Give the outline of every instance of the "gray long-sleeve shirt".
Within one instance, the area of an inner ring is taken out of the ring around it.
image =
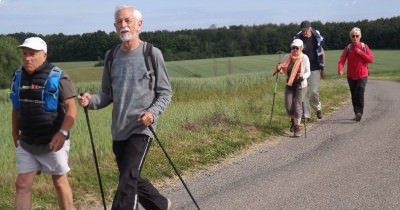
[[[157,48],[153,47],[153,54],[155,58],[157,68],[153,71],[151,62],[149,62],[152,70],[149,73],[146,67],[144,57],[144,51],[145,43],[141,42],[137,48],[129,52],[125,52],[119,49],[116,51],[110,72],[106,64],[104,68],[100,93],[92,96],[91,102],[88,109],[101,109],[113,102],[111,133],[114,141],[118,141],[125,140],[133,134],[143,134],[153,137],[151,131],[137,121],[141,113],[148,111],[152,113],[154,117],[154,122],[156,123],[160,115],[171,101],[172,91],[163,57],[161,51]]]

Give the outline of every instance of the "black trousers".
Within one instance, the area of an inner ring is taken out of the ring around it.
[[[366,86],[368,79],[368,77],[366,77],[361,79],[355,80],[348,78],[348,82],[351,94],[353,109],[355,114],[358,113],[363,114],[364,104],[364,95]]]
[[[113,141],[113,151],[115,155],[120,175],[119,176],[119,182],[112,206],[112,210],[116,210],[137,209],[138,205],[138,201],[146,210],[163,210],[167,209],[167,199],[159,193],[159,191],[147,180],[141,177],[140,174],[144,161],[151,144],[151,138],[145,135],[135,134],[123,141]]]

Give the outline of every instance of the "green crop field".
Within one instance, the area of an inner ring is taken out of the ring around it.
[[[167,62],[167,66],[172,82],[174,94],[172,102],[160,119],[158,130],[158,135],[180,171],[184,174],[207,167],[256,143],[272,141],[273,137],[285,133],[289,125],[283,103],[284,78],[280,77],[273,118],[271,128],[269,123],[272,100],[272,70],[279,59],[279,55],[262,55],[239,57]],[[83,110],[79,107],[79,114],[72,131],[70,158],[71,171],[69,175],[74,194],[74,200],[77,210],[95,206],[101,206],[101,200],[85,117]],[[15,150],[11,136],[11,106],[8,101],[7,90],[1,90],[0,95],[0,113],[5,123],[0,129],[0,136],[2,140],[0,162],[1,177],[0,182],[0,209],[13,209],[14,195],[14,183],[16,174],[15,161]],[[111,119],[111,106],[104,109],[89,112],[104,187],[107,201],[111,202],[117,183],[117,172],[111,147],[110,127]],[[345,79],[337,79],[336,66],[341,51],[328,51],[326,59],[327,64],[326,68],[328,76],[326,80],[321,81],[321,94],[324,112],[328,114],[339,107],[349,96]],[[94,93],[98,90],[102,67],[94,67],[95,62],[74,62],[70,63],[56,63],[69,73],[79,92],[89,90]],[[383,79],[400,80],[400,50],[374,50],[375,63],[370,65],[370,79]],[[158,146],[154,144],[144,166],[143,175],[159,185],[165,180],[174,176],[174,172]],[[51,181],[48,176],[39,175],[35,180],[33,192],[33,209],[56,209],[56,200]]]
[[[249,56],[207,59],[192,60],[178,61],[172,61],[166,63],[169,75],[172,79],[177,78],[204,78],[222,76],[233,74],[244,74],[258,72],[262,72],[266,73],[271,72],[273,68],[279,60],[280,56],[277,54],[273,55],[267,55]],[[91,62],[76,62],[54,63],[67,71],[75,83],[86,82],[99,81],[102,73],[102,67],[94,67],[96,61]],[[400,59],[398,59],[400,52],[399,50],[373,50],[375,60],[374,63],[369,65],[371,76],[377,76],[399,70],[400,64]],[[328,77],[334,78],[337,74],[337,62],[340,56],[341,50],[326,51],[326,68]]]

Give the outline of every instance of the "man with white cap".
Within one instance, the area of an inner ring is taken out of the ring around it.
[[[309,59],[307,55],[302,53],[303,45],[302,40],[298,39],[294,39],[290,45],[291,49],[290,54],[285,57],[282,63],[277,65],[275,69],[273,74],[280,73],[286,73],[287,77],[287,83],[285,89],[285,106],[287,113],[291,119],[291,124],[290,131],[294,133],[294,137],[301,137],[300,125],[302,114],[302,105],[303,95],[307,87],[307,79],[310,75],[310,64]]]
[[[68,75],[60,69],[47,61],[47,46],[45,41],[38,37],[26,38],[23,44],[17,47],[21,49],[22,55],[22,67],[16,70],[12,79],[10,97],[13,105],[12,116],[12,135],[16,149],[16,158],[18,174],[16,180],[16,190],[15,209],[19,210],[32,209],[32,203],[31,194],[34,177],[41,172],[52,175],[52,180],[58,196],[59,209],[73,209],[73,204],[72,191],[67,178],[67,173],[70,169],[68,163],[68,155],[70,146],[69,137],[69,131],[73,124],[77,114],[74,98],[76,97],[76,91]]]

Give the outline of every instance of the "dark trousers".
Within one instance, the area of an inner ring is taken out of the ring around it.
[[[300,85],[297,85],[293,87],[286,85],[285,90],[285,106],[287,114],[294,120],[295,124],[299,124],[300,121],[302,116],[302,93],[303,89],[298,86]]]
[[[167,199],[161,195],[155,187],[147,180],[139,176],[146,156],[151,144],[151,138],[145,135],[134,134],[126,140],[122,141],[113,141],[113,151],[115,155],[120,175],[119,176],[119,182],[112,206],[112,210],[116,210],[137,209],[138,205],[138,201],[146,210],[162,210],[167,209]]]
[[[359,113],[362,114],[363,114],[364,104],[364,95],[367,82],[368,78],[366,77],[361,79],[355,80],[348,78],[348,82],[351,94],[353,109],[355,114]]]

